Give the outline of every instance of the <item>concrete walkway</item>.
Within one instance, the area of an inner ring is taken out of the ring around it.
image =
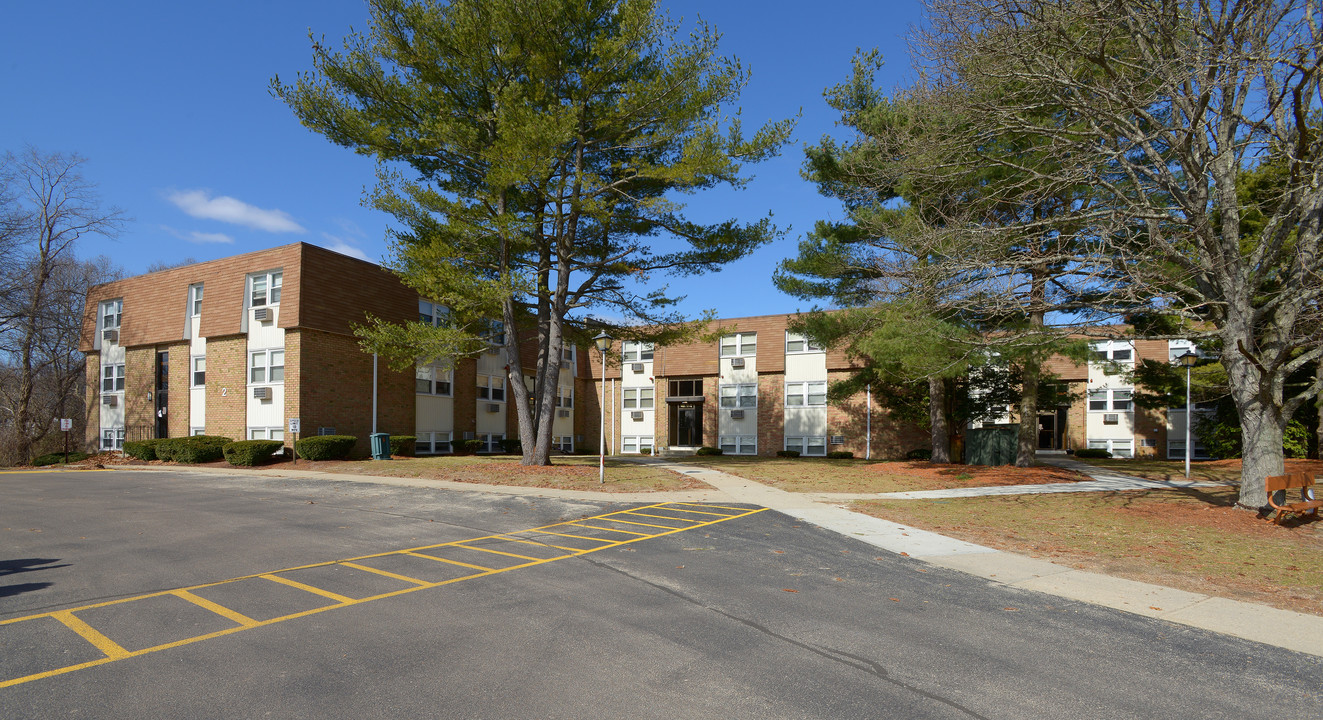
[[[483,485],[422,479],[348,475],[287,469],[193,468],[181,466],[123,466],[115,469],[138,471],[202,472],[212,474],[315,478],[325,481],[360,482],[612,502],[720,501],[760,505],[885,550],[1017,588],[1036,591],[1225,634],[1317,656],[1323,656],[1323,617],[1204,595],[1084,571],[952,538],[854,512],[845,505],[854,495],[792,493],[727,473],[665,459],[639,458],[635,462],[658,465],[709,483],[715,489],[660,493],[616,493]],[[1164,483],[1111,473],[1076,461],[1053,458],[1052,463],[1089,473],[1097,480],[1062,484],[1081,491],[1190,487],[1183,483]],[[1027,492],[1063,492],[1040,485],[1012,486]],[[986,492],[972,494],[1008,494],[997,488],[975,488]],[[881,496],[911,495],[889,493]]]

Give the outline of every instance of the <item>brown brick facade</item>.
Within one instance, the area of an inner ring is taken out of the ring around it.
[[[228,437],[235,440],[245,439],[247,435],[247,336],[232,336],[219,338],[209,338],[207,344],[207,366],[205,388],[205,430],[208,435]]]
[[[369,437],[372,430],[373,356],[361,350],[355,337],[304,329],[300,334],[299,349],[302,366],[298,396],[301,425],[305,436],[316,433],[319,427],[333,427],[337,434],[359,437],[355,451],[358,456],[370,453]],[[378,367],[377,431],[410,436],[415,432],[415,405],[414,372],[394,372],[383,360]]]
[[[101,379],[100,354],[96,352],[91,352],[85,355],[86,400],[85,405],[84,448],[89,451],[94,451],[99,447],[100,435],[100,385]],[[71,437],[70,443],[74,442],[76,438]]]

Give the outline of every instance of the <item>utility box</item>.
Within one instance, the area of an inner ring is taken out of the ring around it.
[[[389,460],[391,456],[390,450],[389,433],[373,433],[370,435],[371,443],[371,449],[372,459],[377,460]]]
[[[966,464],[992,466],[1013,464],[1016,458],[1018,442],[1018,424],[1006,427],[975,429],[966,431],[966,438],[964,452]]]

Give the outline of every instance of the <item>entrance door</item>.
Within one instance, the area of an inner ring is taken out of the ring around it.
[[[670,405],[670,445],[684,447],[696,447],[702,445],[701,414],[701,405],[697,403],[675,403]]]
[[[1046,412],[1039,415],[1038,435],[1038,450],[1061,450],[1064,446],[1063,438],[1066,418],[1066,409],[1060,408],[1050,412]]]
[[[155,386],[155,437],[160,438],[165,438],[169,436],[167,411],[168,407],[169,359],[168,352],[158,352],[156,357]]]

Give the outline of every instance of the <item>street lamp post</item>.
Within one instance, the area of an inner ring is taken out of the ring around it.
[[[610,350],[613,339],[610,335],[603,331],[593,338],[600,355],[602,372],[601,377],[602,390],[601,395],[601,403],[599,407],[600,424],[599,433],[599,484],[604,484],[605,429],[606,399],[606,353]]]
[[[1185,478],[1189,481],[1192,451],[1191,434],[1191,427],[1193,421],[1191,399],[1191,369],[1199,358],[1195,352],[1187,351],[1176,359],[1186,368],[1186,405],[1185,428]]]

